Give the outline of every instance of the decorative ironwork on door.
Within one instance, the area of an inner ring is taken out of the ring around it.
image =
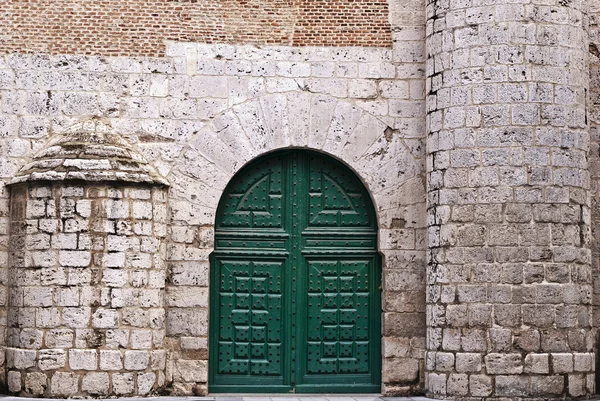
[[[381,376],[380,323],[380,258],[376,251],[377,229],[374,209],[366,190],[355,174],[342,164],[322,154],[304,150],[285,150],[260,158],[244,168],[233,179],[225,191],[218,209],[215,231],[215,251],[212,257],[209,391],[217,392],[379,392]]]

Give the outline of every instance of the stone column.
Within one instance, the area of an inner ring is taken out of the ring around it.
[[[103,122],[95,120],[78,125],[63,135],[57,135],[11,182],[8,323],[6,356],[8,391],[24,396],[69,397],[148,395],[164,387],[166,365],[164,292],[166,271],[164,239],[166,235],[167,185],[146,162]]]
[[[147,395],[164,384],[165,354],[164,343],[165,332],[164,289],[165,280],[164,249],[160,248],[165,234],[166,192],[162,189],[110,186],[50,185],[32,185],[22,184],[12,189],[12,216],[7,362],[9,392],[24,395],[59,397],[96,395]]]
[[[586,100],[588,84],[586,17],[587,0],[512,1],[508,0],[430,0],[427,7],[428,177],[429,258],[427,300],[427,395],[438,398],[480,397],[489,398],[516,397],[575,398],[594,394],[594,360],[591,324],[590,201],[588,162],[589,134],[586,115]]]

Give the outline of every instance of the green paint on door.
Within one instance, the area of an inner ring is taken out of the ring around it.
[[[285,150],[262,157],[244,168],[233,179],[225,191],[218,209],[215,233],[215,250],[212,256],[211,283],[209,392],[379,392],[381,379],[381,350],[380,258],[376,250],[377,228],[374,209],[367,191],[351,170],[325,155],[304,150]]]

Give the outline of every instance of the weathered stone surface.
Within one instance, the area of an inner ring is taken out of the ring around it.
[[[178,360],[174,365],[174,370],[173,374],[174,378],[179,378],[180,381],[187,382],[203,382],[207,380],[208,371],[208,367],[206,361],[188,360]]]
[[[590,14],[588,6],[564,7],[555,0],[546,5],[583,23],[569,28],[574,36],[560,44],[549,44],[534,33],[542,23],[548,31],[563,31],[563,23],[526,10],[535,3],[527,0],[518,4],[507,1],[494,2],[494,11],[487,5],[456,2],[427,3],[427,149],[428,233],[427,312],[428,336],[426,363],[428,374],[427,395],[436,398],[486,397],[495,398],[559,398],[571,390],[566,378],[572,376],[573,394],[586,395],[586,381],[574,366],[591,373],[585,354],[591,349],[582,337],[593,336],[589,320],[593,296],[582,299],[592,282],[592,267],[598,263],[598,249],[590,249],[592,221],[599,216],[590,200],[598,196],[598,174],[583,156],[599,146],[587,126],[585,99],[589,90],[588,46],[576,38],[586,38],[585,18],[597,19],[598,7]],[[455,367],[434,363],[441,350],[455,355]],[[460,374],[469,375],[469,393],[465,395]],[[579,63],[564,62],[565,53],[578,54]],[[561,150],[564,131],[569,131],[567,149]],[[469,362],[467,355],[477,356],[481,366]],[[440,375],[446,376],[446,388],[441,384]],[[402,96],[401,86],[394,93]]]
[[[95,395],[103,395],[108,394],[109,390],[109,374],[104,372],[92,372],[85,375],[82,380],[81,387],[82,391]]]
[[[588,16],[580,4],[549,1],[542,5],[527,0],[519,3],[503,1],[477,7],[456,2],[445,4],[389,5],[394,42],[393,49],[260,47],[171,43],[166,58],[7,55],[0,57],[0,136],[4,138],[0,170],[4,183],[23,172],[34,182],[68,182],[59,198],[50,186],[32,187],[23,199],[0,191],[0,240],[8,248],[8,233],[22,224],[23,232],[11,233],[12,252],[0,257],[9,271],[0,272],[0,286],[16,283],[10,290],[0,289],[0,298],[9,306],[5,324],[9,390],[23,391],[28,374],[92,367],[78,378],[82,387],[86,374],[111,372],[112,395],[143,395],[166,384],[182,394],[206,391],[206,374],[173,366],[207,361],[209,260],[213,247],[215,212],[223,189],[236,171],[256,156],[291,145],[324,151],[349,164],[368,188],[376,204],[385,281],[383,287],[384,379],[384,388],[417,390],[418,361],[426,358],[426,387],[435,397],[549,397],[565,393],[577,398],[593,392],[591,346],[586,337],[592,325],[592,264],[597,265],[597,248],[591,244],[590,223],[598,218],[589,200],[597,191],[597,56],[589,51],[583,27],[590,21],[589,36],[598,44],[597,6],[592,2]],[[166,192],[100,185],[103,181],[155,182],[168,178],[172,186],[167,208]],[[75,347],[83,353],[63,358],[59,351]],[[97,352],[94,364],[80,357],[89,351]],[[555,368],[568,378],[561,390]],[[79,389],[55,396],[86,395]],[[49,394],[55,395],[54,378],[60,371],[51,376]],[[171,349],[170,360],[164,361],[164,347]],[[526,390],[519,376],[530,378]],[[160,242],[168,235],[169,249]]]
[[[78,393],[78,387],[79,377],[75,374],[68,372],[57,372],[53,374],[51,381],[50,386],[51,395],[61,397],[61,396],[66,397]]]
[[[145,371],[136,385],[135,376],[121,376],[111,379],[109,372],[143,371],[151,367],[153,377],[165,371],[165,318],[163,289],[166,279],[164,257],[160,252],[162,240],[167,233],[153,229],[154,224],[164,224],[166,195],[163,187],[142,187],[101,184],[62,182],[53,186],[23,184],[19,187],[31,201],[37,217],[55,221],[52,230],[41,236],[35,229],[24,232],[33,252],[55,254],[56,258],[46,258],[48,266],[21,267],[16,273],[20,301],[11,303],[11,313],[16,316],[19,328],[11,329],[9,335],[10,344],[19,347],[6,350],[10,369],[22,370],[22,388],[17,389],[16,372],[10,374],[15,392],[24,391],[32,395],[71,396],[80,394],[96,396],[148,394],[154,390],[156,383]],[[137,233],[130,221],[143,221],[151,226]],[[106,252],[110,246],[119,247],[117,252]]]
[[[410,358],[385,358],[383,365],[383,376],[385,381],[393,383],[402,382],[410,382],[414,380],[418,377],[419,367],[417,360]]]
[[[41,152],[37,154],[32,163],[28,165],[12,179],[11,183],[42,180],[65,180],[72,179],[90,181],[114,181],[152,183],[167,185],[167,181],[154,171],[152,166],[124,140],[119,135],[115,133],[107,122],[96,119],[72,126],[60,136],[55,137]]]

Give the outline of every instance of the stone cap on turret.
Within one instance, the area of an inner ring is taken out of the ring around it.
[[[92,182],[122,182],[151,184],[168,186],[169,184],[138,152],[113,129],[107,121],[100,119],[91,119],[77,124],[58,134],[48,142],[44,148],[34,156],[32,161],[20,169],[16,176],[11,179],[9,184],[39,181],[61,181],[80,180]]]

